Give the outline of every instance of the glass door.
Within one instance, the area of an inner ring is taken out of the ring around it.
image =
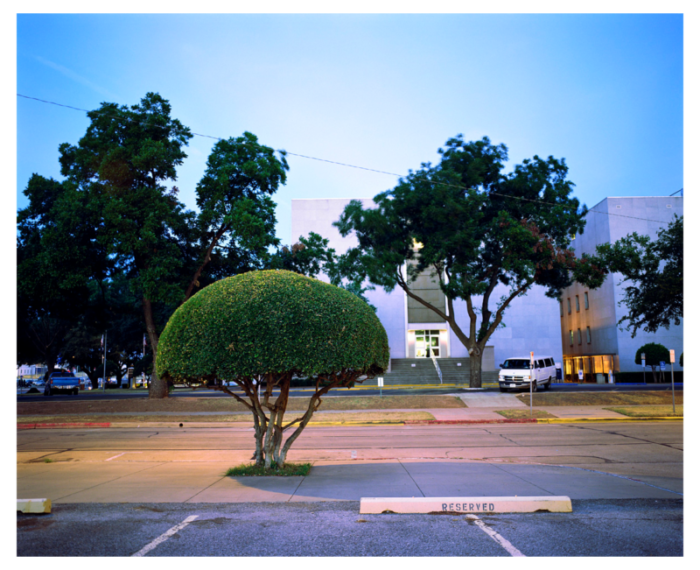
[[[416,358],[425,357],[440,357],[439,330],[415,330],[416,340]]]

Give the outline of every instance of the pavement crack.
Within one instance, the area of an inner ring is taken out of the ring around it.
[[[514,473],[508,471],[502,467],[496,464],[492,463],[491,464],[510,476],[516,477],[522,481],[531,485],[539,489],[546,495],[553,495],[553,493],[536,484],[531,481],[524,478]]]
[[[420,488],[415,480],[408,471],[403,463],[400,459],[398,459],[398,463],[403,467],[409,477],[413,482],[416,486],[416,487],[421,493],[424,498],[426,496]]]
[[[619,436],[637,441],[637,442],[662,446],[677,450],[679,450],[672,445],[679,445],[675,444],[663,443],[654,441],[639,437],[634,436],[609,429],[603,429],[592,426],[586,426],[576,425],[574,426],[569,426],[575,429],[587,430],[606,433],[606,434]],[[626,445],[624,444],[612,444],[615,445]]]
[[[108,481],[104,481],[95,485],[88,487],[83,488],[75,492],[59,497],[61,500],[74,495],[106,484],[110,484],[115,482],[126,477],[129,477],[147,470],[167,464],[165,463],[159,463],[159,464],[146,467],[137,471],[131,472],[125,475],[120,476],[115,478]]]

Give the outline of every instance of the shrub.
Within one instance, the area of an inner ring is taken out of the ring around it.
[[[283,466],[288,451],[322,401],[321,397],[334,387],[351,387],[364,376],[373,378],[388,366],[389,350],[386,332],[371,308],[355,295],[332,285],[288,271],[256,271],[221,280],[200,291],[174,312],[160,338],[156,365],[158,375],[171,382],[185,382],[228,393],[250,409],[255,423],[256,464],[271,468],[272,463]],[[303,416],[285,425],[283,420],[293,376],[312,378],[316,389]],[[224,383],[231,381],[245,392],[243,397],[231,391]],[[295,430],[282,447],[283,433],[295,426]],[[258,399],[257,385],[264,382],[265,390]],[[273,403],[272,392],[275,387],[281,391]]]
[[[670,354],[668,349],[663,345],[655,343],[648,343],[639,348],[635,357],[635,363],[641,366],[641,355],[645,353],[646,365],[651,366],[654,382],[658,382],[657,369],[661,361],[668,363],[670,359]]]

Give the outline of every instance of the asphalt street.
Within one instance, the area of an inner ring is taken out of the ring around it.
[[[580,384],[553,384],[550,389],[551,392],[567,393],[572,392],[613,392],[636,391],[671,391],[671,386],[670,384]],[[50,396],[54,400],[76,400],[81,401],[98,400],[106,398],[115,399],[144,398],[148,393],[144,390],[112,389],[106,391],[98,390],[81,391],[78,396],[68,395],[62,395]],[[441,387],[436,386],[412,388],[386,388],[381,391],[385,395],[439,395],[469,393],[473,391],[467,388],[456,386]],[[193,389],[178,388],[171,393],[171,397],[220,397],[231,398],[226,393],[205,388]],[[337,389],[330,392],[326,397],[361,396],[377,396],[381,392],[376,386],[367,388]],[[18,396],[18,401],[24,402],[45,401],[49,399],[40,393],[25,393]],[[309,397],[311,388],[295,388],[290,391],[290,396],[304,396]],[[484,392],[498,392],[498,388],[483,388]],[[675,384],[675,391],[683,391],[683,384]],[[513,393],[529,393],[525,391]]]
[[[359,504],[355,501],[300,503],[179,504],[165,503],[119,504],[68,504],[57,506],[51,515],[18,515],[17,555],[21,557],[59,556],[140,556],[151,557],[220,556],[349,556],[417,556],[543,557],[562,556],[683,556],[683,509],[681,500],[610,500],[606,501],[573,501],[573,513],[551,513],[480,515],[476,517],[445,515],[359,515]]]

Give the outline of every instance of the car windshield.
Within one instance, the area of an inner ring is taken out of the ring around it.
[[[503,369],[529,369],[530,365],[529,361],[524,359],[508,359],[503,364]]]

